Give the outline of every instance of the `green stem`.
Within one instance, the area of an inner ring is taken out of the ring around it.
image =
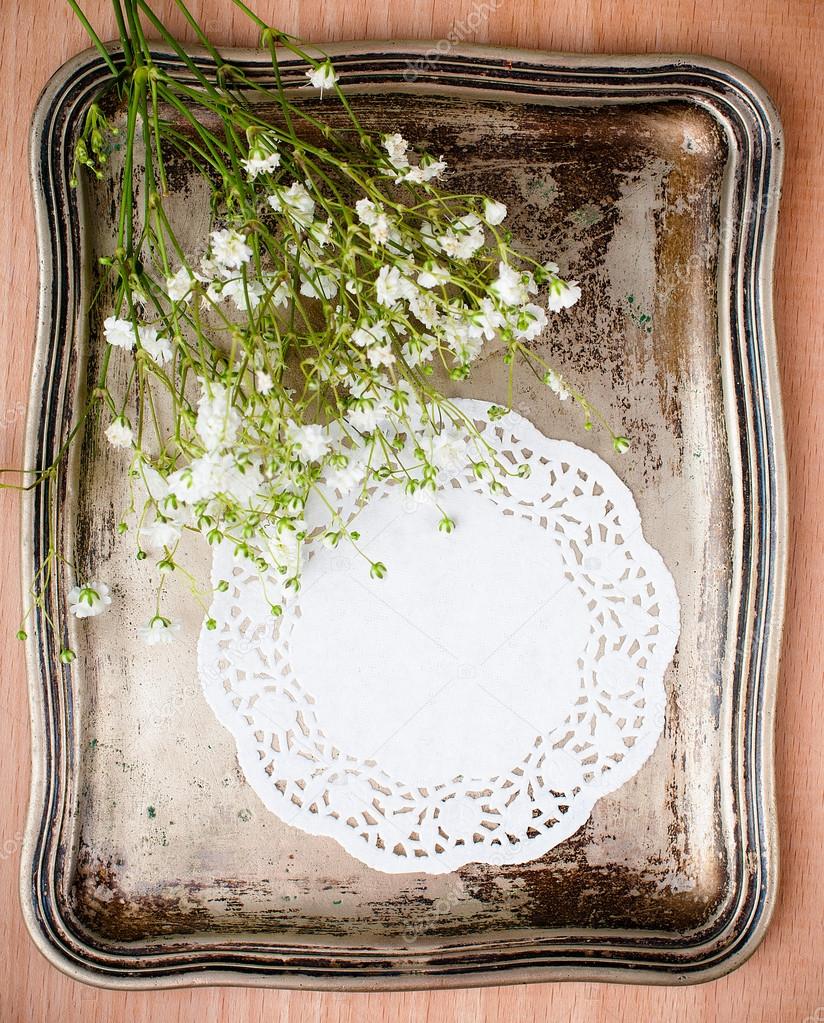
[[[108,67],[113,77],[117,78],[119,72],[104,44],[95,32],[76,0],[68,0],[68,3],[88,34],[93,44]]]

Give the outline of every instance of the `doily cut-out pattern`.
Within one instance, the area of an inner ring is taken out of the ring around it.
[[[570,442],[550,440],[517,413],[490,422],[487,403],[461,399],[454,404],[477,425],[504,464],[529,463],[531,476],[508,480],[504,492],[492,493],[467,470],[441,472],[437,502],[457,523],[453,535],[436,532],[441,512],[407,497],[396,483],[380,483],[362,510],[335,494],[343,518],[356,514],[367,553],[390,567],[385,580],[370,579],[368,563],[351,551],[313,546],[304,566],[300,593],[285,602],[283,616],[273,618],[266,592],[279,591],[278,579],[262,580],[223,543],[213,552],[212,581],[229,580],[228,591],[216,593],[210,613],[218,628],[200,631],[199,670],[204,693],[219,720],[232,733],[245,777],[266,806],[282,820],[314,835],[330,836],[362,862],[381,871],[443,873],[473,862],[509,864],[533,860],[581,828],[599,797],[622,786],[649,759],[664,726],[664,679],[679,633],[679,604],[673,580],[659,554],[645,541],[633,495],[600,457]]]

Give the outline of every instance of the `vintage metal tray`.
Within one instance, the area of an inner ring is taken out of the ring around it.
[[[515,405],[548,434],[587,444],[609,460],[636,495],[649,541],[660,550],[676,580],[682,608],[681,642],[667,677],[667,724],[654,756],[629,784],[600,801],[582,830],[538,861],[515,867],[469,866],[451,875],[381,874],[361,865],[332,842],[289,828],[267,813],[241,777],[231,740],[204,704],[196,674],[197,614],[191,610],[187,638],[157,669],[132,637],[146,587],[127,548],[112,538],[123,487],[98,429],[90,427],[61,497],[60,526],[80,565],[115,582],[122,615],[108,615],[73,638],[81,655],[71,667],[60,665],[51,635],[38,628],[29,643],[34,782],[22,870],[22,903],[33,938],[52,963],[81,980],[120,988],[220,983],[344,989],[419,988],[565,979],[681,983],[715,978],[744,961],[764,934],[777,893],[772,734],[786,555],[786,479],[771,302],[771,278],[782,151],[780,125],[764,90],[737,68],[706,58],[667,56],[593,57],[458,46],[445,55],[418,43],[356,43],[330,48],[361,117],[374,128],[397,130],[448,159],[456,178],[506,201],[517,234],[539,253],[559,252],[567,268],[588,267],[580,311],[565,320],[557,354],[560,365],[636,442],[620,461],[603,435],[582,433],[579,419],[522,376]],[[46,465],[64,436],[99,356],[98,304],[90,337],[85,317],[96,282],[96,257],[112,248],[114,178],[73,193],[69,188],[72,138],[106,68],[92,52],[62,67],[46,89],[35,116],[32,151],[41,265],[40,310],[28,432],[28,463]],[[28,584],[45,538],[43,494],[32,493],[23,506],[23,563]],[[175,181],[176,200],[190,207],[193,238],[203,235],[208,211],[194,181]],[[504,386],[489,364],[462,393],[502,401]],[[266,75],[266,61],[252,50],[230,54],[250,75]],[[53,616],[66,620],[66,578],[48,595]],[[302,82],[304,68],[290,58],[283,69],[288,84]]]

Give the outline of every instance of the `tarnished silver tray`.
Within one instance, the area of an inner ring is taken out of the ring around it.
[[[62,666],[50,633],[35,628],[28,648],[33,738],[33,784],[21,879],[22,907],[34,940],[51,961],[80,980],[117,988],[219,983],[350,989],[433,987],[573,979],[677,983],[714,978],[742,962],[762,937],[776,896],[777,857],[772,774],[772,722],[783,605],[787,521],[784,454],[771,308],[771,278],[782,148],[776,112],[760,87],[737,68],[706,58],[666,56],[593,57],[462,47],[443,55],[421,43],[359,43],[331,46],[337,69],[367,125],[401,132],[447,159],[456,177],[507,202],[517,235],[540,254],[559,252],[568,268],[587,267],[583,301],[561,332],[555,360],[635,443],[620,461],[597,433],[583,435],[578,419],[522,375],[515,404],[547,434],[587,444],[610,462],[635,493],[648,536],[674,574],[682,608],[681,641],[667,677],[667,725],[654,756],[630,783],[598,803],[588,824],[537,862],[511,867],[469,866],[451,875],[381,874],[359,864],[334,843],[290,828],[266,812],[242,777],[230,739],[202,700],[196,670],[197,614],[162,674],[145,672],[132,634],[145,586],[127,548],[112,538],[123,487],[96,425],[89,428],[60,499],[60,529],[82,568],[106,573],[123,611],[74,636],[78,661]],[[32,153],[41,265],[40,310],[28,433],[28,464],[47,465],[62,441],[99,358],[101,303],[86,323],[99,255],[112,249],[114,179],[70,191],[71,144],[83,114],[107,72],[99,57],[88,51],[64,66],[46,88],[35,116]],[[28,585],[45,539],[44,495],[35,491],[23,504],[23,563]],[[204,234],[204,197],[185,176],[174,181],[175,199],[191,208],[193,237]],[[460,393],[503,401],[505,386],[490,361]],[[253,77],[266,75],[266,59],[252,50],[228,54]],[[50,613],[65,623],[67,580],[60,578],[48,595]],[[302,82],[304,68],[290,57],[283,63],[286,84]],[[159,49],[157,63],[175,66],[175,57]]]

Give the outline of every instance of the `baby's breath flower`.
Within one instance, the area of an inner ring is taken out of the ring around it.
[[[490,341],[495,338],[499,329],[505,325],[507,321],[505,316],[491,299],[485,297],[481,302],[479,309],[470,317],[472,321],[481,331],[485,340]]]
[[[183,562],[183,530],[198,531],[211,544],[228,542],[248,570],[275,574],[273,614],[299,589],[302,560],[318,538],[331,545],[360,538],[335,512],[320,516],[314,502],[316,486],[364,501],[378,480],[397,480],[412,500],[439,507],[439,529],[449,533],[455,524],[439,505],[439,490],[450,473],[469,471],[491,488],[500,487],[500,465],[484,460],[485,444],[472,424],[459,418],[435,382],[436,366],[456,381],[468,378],[472,365],[494,343],[508,366],[522,354],[560,399],[574,397],[588,414],[593,409],[526,345],[547,328],[547,312],[571,307],[581,295],[577,282],[562,280],[555,263],[540,263],[512,247],[510,232],[495,230],[507,217],[506,204],[480,195],[450,194],[438,184],[447,162],[415,148],[397,131],[372,142],[345,102],[340,110],[352,123],[342,131],[315,109],[317,138],[290,134],[288,106],[277,130],[266,128],[251,109],[237,107],[234,91],[221,82],[215,87],[226,103],[195,104],[185,143],[172,135],[175,151],[211,181],[210,211],[218,224],[194,256],[181,247],[162,169],[168,123],[160,103],[174,97],[163,75],[145,97],[149,119],[160,135],[145,185],[153,211],[133,240],[126,231],[117,255],[100,261],[114,270],[115,306],[102,325],[106,344],[135,353],[119,394],[111,376],[97,391],[109,410],[137,408],[140,444],[124,411],[109,422],[104,435],[111,445],[132,449],[129,510],[119,523],[138,543],[137,557],[161,572],[191,578]],[[72,612],[83,618],[99,614],[111,601],[104,584],[90,583],[72,589]],[[180,626],[163,615],[159,610],[138,632],[150,646],[170,642]],[[306,71],[310,85],[322,93],[339,82],[331,61],[322,58]],[[76,160],[97,172],[109,143],[88,137]],[[133,97],[138,72],[124,68],[124,91]],[[381,579],[387,566],[369,560],[371,575]]]
[[[491,226],[496,226],[503,222],[507,214],[507,208],[505,204],[488,198],[484,199],[484,218],[487,224]]]
[[[307,71],[306,75],[309,79],[311,85],[322,93],[324,89],[330,89],[339,81],[339,77],[335,72],[332,63],[327,60],[316,67]]]
[[[550,311],[557,312],[570,307],[577,303],[581,296],[581,289],[576,280],[567,282],[557,277],[550,279],[547,305]]]
[[[371,345],[367,350],[367,357],[371,366],[375,368],[392,366],[396,361],[396,358],[389,343]]]
[[[104,583],[93,581],[80,585],[76,585],[70,589],[68,596],[70,611],[79,619],[99,616],[112,604],[108,586]]]
[[[382,143],[388,155],[388,159],[393,168],[397,170],[406,170],[410,165],[409,160],[406,154],[409,144],[399,133],[394,133],[383,136]]]
[[[104,333],[106,341],[111,345],[130,351],[134,348],[136,339],[134,326],[131,321],[115,317],[110,315],[104,322]]]
[[[290,434],[292,442],[297,450],[298,456],[302,461],[308,462],[321,460],[329,449],[329,440],[323,428],[316,424],[310,424],[298,427],[292,424],[290,428]]]
[[[385,213],[381,212],[376,215],[374,222],[370,226],[370,235],[374,242],[380,245],[385,245],[391,240],[397,240],[399,236],[393,225],[391,220]]]
[[[374,202],[366,198],[362,198],[355,203],[355,210],[358,217],[361,222],[368,226],[374,224],[377,216],[378,210]]]
[[[331,243],[332,233],[332,222],[330,218],[325,221],[316,220],[312,223],[309,229],[309,235],[312,243],[322,248]]]
[[[173,302],[180,302],[187,298],[191,292],[193,281],[189,271],[186,267],[181,267],[173,276],[166,279],[166,290],[169,297]]]
[[[366,474],[366,466],[361,458],[350,458],[346,465],[335,468],[327,472],[326,481],[329,487],[337,491],[342,495],[346,495],[362,482]]]
[[[185,505],[194,505],[211,498],[220,491],[225,456],[210,453],[194,459],[187,465],[170,474],[167,481],[170,493],[175,500]]]
[[[235,277],[224,282],[219,296],[223,299],[231,299],[238,310],[255,310],[265,292],[263,284],[257,280],[246,280],[241,277]]]
[[[514,306],[520,305],[526,302],[530,291],[535,289],[531,281],[531,276],[515,269],[501,261],[498,265],[498,277],[489,285],[489,291],[505,305]]]
[[[451,279],[451,275],[449,271],[436,263],[431,263],[419,273],[417,280],[418,285],[423,288],[433,288],[447,284]]]
[[[218,266],[228,269],[238,269],[250,260],[253,254],[251,247],[247,243],[247,238],[235,229],[223,229],[211,232],[211,248],[213,257]]]
[[[409,142],[399,133],[386,134],[382,139],[382,144],[387,153],[388,160],[396,175],[395,179],[396,183],[407,182],[420,184],[433,180],[441,175],[446,169],[446,163],[442,160],[435,160],[427,155],[423,156],[417,165],[412,165],[408,157]]]
[[[446,232],[438,238],[438,243],[443,251],[449,256],[461,260],[470,259],[484,244],[484,235],[483,224],[475,214],[469,213],[453,222]]]
[[[570,397],[570,393],[565,384],[561,376],[554,370],[549,370],[545,375],[543,379],[545,384],[555,393],[560,400],[565,401]]]
[[[519,310],[518,315],[512,325],[513,334],[520,339],[532,340],[538,336],[547,325],[548,319],[545,311],[542,307],[532,303],[527,303]]]
[[[431,443],[431,460],[438,468],[446,470],[457,470],[466,465],[467,457],[467,443],[463,434],[453,428],[445,428],[435,435]]]
[[[268,197],[267,201],[272,210],[278,213],[282,212],[298,226],[304,228],[308,228],[312,225],[316,203],[309,193],[305,185],[299,182],[293,182],[287,189],[280,189]]]
[[[330,301],[336,297],[338,290],[338,284],[330,274],[314,271],[300,274],[300,294],[315,299],[323,299]]]
[[[362,348],[366,348],[373,344],[384,341],[387,335],[387,325],[385,320],[381,319],[374,322],[366,324],[355,329],[352,333],[351,338],[352,342]]]
[[[431,361],[437,347],[437,340],[427,333],[418,338],[413,338],[403,344],[401,351],[402,357],[409,367],[413,368]]]
[[[181,537],[181,530],[176,524],[168,520],[159,519],[139,529],[139,537],[142,548],[149,551],[154,552],[173,547]]]
[[[140,345],[152,358],[158,365],[163,366],[172,359],[172,349],[170,341],[165,337],[159,335],[157,329],[152,326],[141,325],[138,330]]]
[[[270,303],[273,307],[278,308],[288,305],[292,294],[290,286],[287,281],[283,281],[276,285],[269,299]]]
[[[120,416],[113,420],[105,431],[105,435],[110,444],[115,447],[123,448],[127,448],[132,445],[134,437],[133,432],[128,422],[124,417]]]
[[[425,183],[440,177],[446,169],[447,165],[443,160],[438,160],[426,159],[421,161],[419,165],[411,167],[403,176],[402,180],[414,183]]]
[[[250,153],[250,157],[240,160],[243,166],[249,180],[253,181],[261,174],[266,174],[271,173],[279,167],[281,162],[280,154],[276,152],[271,152],[267,154],[259,152]]]
[[[200,379],[202,394],[198,401],[198,410],[196,422],[196,430],[208,451],[212,451],[222,445],[229,446],[234,442],[241,424],[240,415],[232,405],[230,395],[225,386],[218,382],[209,383]]]
[[[370,200],[366,199],[356,201],[355,210],[360,222],[369,228],[371,238],[376,244],[384,245],[391,241],[396,244],[400,241],[401,237],[391,218],[387,216],[382,206],[378,206]]]
[[[149,621],[148,625],[138,627],[138,635],[147,646],[164,645],[172,643],[176,634],[180,629],[180,624],[157,614]]]
[[[378,303],[389,308],[394,308],[404,299],[408,299],[416,294],[416,289],[413,282],[402,274],[400,269],[396,266],[381,266],[376,283],[376,295]]]
[[[355,400],[345,415],[346,420],[354,429],[366,434],[370,434],[384,421],[387,410],[386,404],[375,399],[362,397]]]

